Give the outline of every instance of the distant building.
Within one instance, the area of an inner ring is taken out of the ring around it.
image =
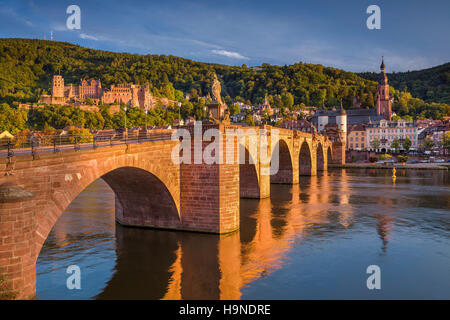
[[[255,113],[252,115],[253,121],[254,121],[256,125],[258,125],[262,123],[262,120],[261,115]]]
[[[194,125],[195,121],[196,121],[195,117],[191,116],[189,116],[185,121],[185,125]]]
[[[230,116],[230,117],[232,121],[233,122],[237,123],[238,122],[244,121],[246,116],[246,113],[237,113]]]
[[[295,111],[291,111],[287,113],[287,116],[292,118],[294,119],[298,119],[301,113],[300,111],[296,110]]]
[[[398,139],[400,143],[400,149],[402,149],[402,143],[407,137],[412,141],[411,149],[417,149],[419,145],[418,140],[418,129],[413,122],[408,122],[402,119],[401,119],[396,122],[384,120],[382,120],[378,123],[372,124],[368,124],[366,130],[366,145],[368,149],[374,149],[371,147],[373,139],[374,141],[377,137],[380,142],[379,150],[383,151],[387,151],[392,149],[391,145],[394,139]]]
[[[423,120],[418,120],[415,122],[417,127],[420,129],[423,128],[436,127],[444,124],[445,123],[441,120],[433,120],[425,119]]]
[[[270,118],[270,122],[274,123],[278,123],[276,122],[283,120],[283,117],[281,115],[277,114],[272,114],[271,116],[270,114],[269,120]]]
[[[330,110],[320,109],[322,110],[317,111],[311,119],[311,123],[316,126],[319,133],[323,131],[328,124],[336,124],[339,129],[340,130],[345,133],[347,132],[347,112],[343,107],[341,102],[340,108],[337,111],[336,109]]]
[[[342,101],[340,107],[337,111],[335,108],[332,110],[325,110],[323,106],[321,110],[316,112],[311,119],[311,123],[317,128],[318,132],[328,137],[332,141],[333,145],[333,162],[338,163],[345,163],[345,155],[347,135],[347,111],[343,108]]]
[[[313,133],[317,133],[317,131],[314,125],[308,121],[306,120],[285,120],[281,123],[280,127],[283,128],[305,132]]]
[[[436,149],[438,148],[442,149],[441,146],[441,142],[444,135],[448,132],[450,132],[450,121],[448,120],[446,121],[441,121],[440,123],[436,122],[438,124],[430,126],[420,131],[418,135],[418,142],[420,146],[428,136],[430,138],[433,140]],[[440,150],[443,151],[445,150]]]
[[[241,111],[252,111],[252,106],[245,104],[242,102],[235,102],[235,104],[238,104],[240,108]]]
[[[8,141],[13,139],[15,137],[12,134],[5,130],[6,131],[0,131],[0,141]]]
[[[267,97],[266,95],[265,98],[264,103],[260,106],[260,110],[263,115],[265,111],[266,112],[267,112],[269,116],[272,116],[274,114],[274,110],[272,109]]]
[[[182,119],[176,119],[173,121],[173,125],[176,126],[183,126],[184,124],[184,120]]]
[[[382,115],[377,114],[377,110],[375,109],[349,109],[351,110],[346,110],[347,114],[347,124],[350,125],[362,124],[375,123],[379,122],[379,121],[384,119],[384,116]]]
[[[346,139],[347,133],[342,130],[344,127],[335,123],[328,123],[323,130],[322,134],[327,136],[333,144],[332,155],[332,159],[333,163],[345,164],[346,152]]]
[[[313,116],[317,109],[317,107],[313,106],[307,106],[303,107],[300,111],[302,115],[303,113],[303,115],[308,117]]]
[[[87,98],[91,99],[94,103],[99,103],[100,101],[104,104],[124,103],[131,107],[139,107],[143,109],[150,109],[154,107],[152,97],[148,86],[144,85],[123,84],[117,85],[111,85],[110,89],[102,88],[101,80],[88,80],[82,79],[79,85],[70,85],[66,86],[64,83],[64,78],[60,75],[54,75],[52,82],[52,90],[51,95],[42,95],[39,102],[50,104],[66,104],[72,102],[84,102]]]
[[[356,124],[352,125],[348,125],[347,128],[347,149],[350,150],[365,150],[367,146],[366,141],[366,125],[362,124]]]
[[[95,138],[97,142],[105,141],[109,141],[113,139],[118,135],[122,133],[119,132],[115,129],[104,129],[102,130],[91,130],[90,132]]]

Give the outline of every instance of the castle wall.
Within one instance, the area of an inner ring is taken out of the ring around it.
[[[52,83],[52,95],[47,97],[42,95],[41,99],[43,102],[51,104],[65,104],[71,100],[75,100],[81,101],[87,98],[96,100],[100,100],[105,104],[122,103],[129,104],[133,107],[148,108],[152,108],[153,104],[153,100],[148,86],[142,86],[129,84],[117,85],[119,86],[111,85],[110,89],[103,89],[100,80],[82,80],[79,86],[64,86],[64,79],[59,75],[54,75]]]

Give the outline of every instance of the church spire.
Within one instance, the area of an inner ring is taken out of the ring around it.
[[[379,84],[382,85],[387,85],[388,83],[388,79],[385,71],[384,56],[382,56],[382,62],[380,66],[380,70],[381,70],[379,78]]]
[[[384,57],[382,57],[382,62],[380,66],[381,71],[379,76],[378,87],[378,93],[377,102],[376,106],[378,115],[383,115],[385,119],[389,121],[391,120],[392,112],[391,102],[389,92],[388,78],[385,70]]]

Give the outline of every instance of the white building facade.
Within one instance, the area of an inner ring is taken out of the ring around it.
[[[381,119],[379,123],[369,124],[366,129],[366,144],[367,148],[373,150],[372,145],[372,141],[378,138],[380,145],[378,150],[383,151],[388,151],[392,149],[391,146],[393,141],[397,138],[400,144],[400,150],[403,150],[402,143],[407,137],[411,140],[411,145],[410,149],[415,150],[418,148],[418,127],[412,122],[407,122],[401,119],[395,122]]]

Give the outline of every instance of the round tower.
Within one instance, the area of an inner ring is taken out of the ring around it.
[[[340,108],[337,112],[336,117],[336,123],[341,131],[345,133],[346,135],[347,131],[347,114],[344,108],[343,107],[342,102],[341,100]]]

